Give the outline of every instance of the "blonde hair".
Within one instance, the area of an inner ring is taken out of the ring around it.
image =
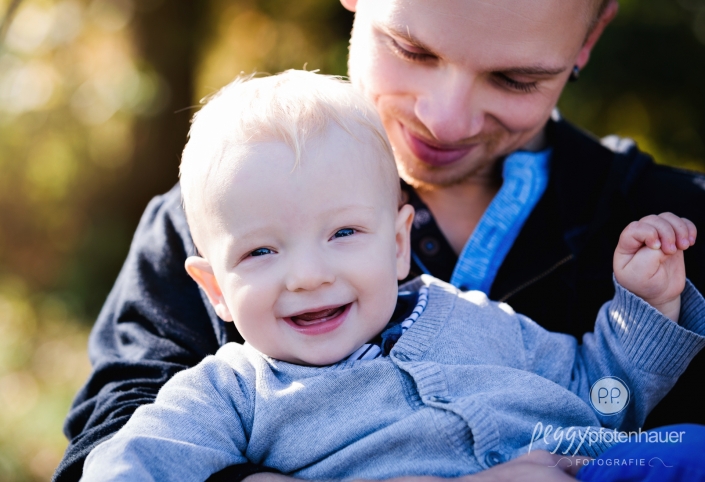
[[[380,154],[379,164],[384,176],[393,176],[395,190],[399,190],[398,176],[394,162],[392,150],[374,106],[348,82],[339,77],[322,75],[307,71],[289,70],[279,74],[266,77],[244,76],[237,79],[206,100],[205,106],[193,117],[188,141],[183,152],[180,168],[182,195],[185,207],[204,189],[210,176],[219,163],[227,160],[227,154],[234,147],[260,142],[279,141],[290,147],[294,153],[296,165],[300,163],[307,141],[323,133],[332,122],[361,142],[371,142]],[[360,132],[360,127],[368,139],[358,139],[355,134]]]

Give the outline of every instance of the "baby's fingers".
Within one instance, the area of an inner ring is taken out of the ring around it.
[[[678,250],[677,242],[676,228],[669,218],[667,213],[659,215],[652,215],[642,218],[638,223],[650,226],[656,230],[658,234],[658,241],[653,245],[646,243],[647,246],[654,249],[660,248],[665,254],[670,255],[676,253]]]
[[[642,220],[634,222],[628,225],[622,233],[618,244],[617,251],[626,254],[634,254],[645,245],[652,249],[661,249],[663,242],[661,237],[667,237],[667,232],[661,233],[671,228],[671,238],[675,240],[675,235],[669,224],[664,221],[659,221],[657,217],[653,216],[654,219],[643,218]]]
[[[688,228],[688,239],[691,246],[694,245],[697,238],[697,229],[694,223],[693,223],[689,220],[685,218],[680,218],[684,221]]]
[[[675,243],[678,248],[684,250],[694,244],[697,233],[695,226],[692,222],[685,218],[681,218],[669,212],[665,212],[657,216],[669,223],[672,227],[675,233]]]

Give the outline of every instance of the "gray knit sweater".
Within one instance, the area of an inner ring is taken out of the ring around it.
[[[548,439],[532,440],[536,424],[575,429],[578,434],[599,426],[625,430],[635,430],[675,382],[693,356],[705,345],[705,299],[688,283],[683,294],[680,323],[674,323],[617,284],[615,298],[599,310],[594,333],[586,334],[580,344],[571,336],[549,332],[505,305],[491,302],[480,292],[460,293],[450,285],[425,276],[412,282],[411,289],[429,285],[428,305],[420,317],[398,341],[388,357],[365,361],[345,361],[326,367],[298,366],[266,357],[248,345],[229,344],[197,366],[178,374],[162,388],[154,404],[140,407],[122,430],[92,451],[85,464],[83,480],[118,480],[201,481],[227,466],[251,461],[297,477],[314,479],[385,478],[406,475],[431,475],[451,477],[474,473],[537,448],[575,451],[577,444]],[[605,376],[619,377],[629,388],[632,396],[625,411],[606,417],[593,409],[588,398],[592,383]],[[603,440],[582,444],[577,453],[597,456],[611,444]]]

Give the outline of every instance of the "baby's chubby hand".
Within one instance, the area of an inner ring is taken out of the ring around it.
[[[695,243],[697,233],[695,225],[690,221],[670,213],[664,213],[659,215],[650,215],[630,224],[621,234],[613,259],[613,268],[617,281],[625,288],[643,299],[671,319],[677,322],[680,310],[680,296],[685,286],[685,271],[683,251]]]

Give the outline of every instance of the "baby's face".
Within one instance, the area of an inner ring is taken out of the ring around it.
[[[217,289],[209,289],[201,282],[220,316],[232,320],[245,340],[266,355],[296,364],[327,365],[343,359],[382,330],[393,312],[397,294],[397,280],[407,276],[409,261],[408,236],[413,210],[409,205],[397,211],[395,196],[378,165],[380,153],[366,144],[354,139],[336,126],[328,129],[324,135],[308,142],[299,166],[294,168],[294,155],[290,148],[279,142],[259,143],[248,146],[229,167],[219,168],[212,198],[202,223],[205,229],[201,248],[217,281]],[[188,270],[198,282],[197,264],[187,262]]]

